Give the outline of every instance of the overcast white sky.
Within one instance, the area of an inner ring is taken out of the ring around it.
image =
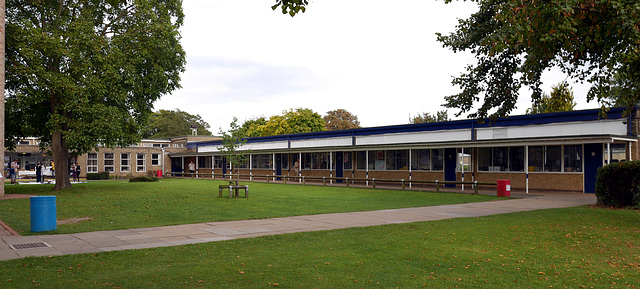
[[[221,128],[226,131],[234,115],[241,121],[260,116],[270,117],[290,108],[309,108],[322,115],[328,111],[343,108],[357,115],[363,127],[406,124],[410,115],[443,110],[444,97],[460,91],[451,84],[452,77],[461,74],[467,64],[474,61],[471,54],[455,53],[443,47],[436,39],[436,32],[447,33],[453,31],[458,19],[467,17],[478,9],[473,2],[461,0],[447,5],[441,0],[312,0],[306,12],[293,18],[269,7],[276,1],[266,0],[184,0],[185,23],[182,29],[182,43],[187,55],[186,71],[182,76],[182,88],[156,102],[155,109],[179,109],[192,114],[198,114],[211,125],[211,131],[216,135]],[[598,107],[596,103],[586,103],[587,86],[573,86],[578,109]],[[543,89],[548,92],[552,86],[565,78],[561,74],[550,72],[545,76]],[[515,114],[523,114],[530,105],[529,91],[523,91]],[[449,109],[451,118],[456,110]]]

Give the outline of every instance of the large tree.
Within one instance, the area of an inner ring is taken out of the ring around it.
[[[569,85],[566,81],[562,81],[562,82],[558,84],[553,86],[550,94],[543,93],[541,99],[536,103],[534,103],[530,109],[527,109],[527,114],[549,113],[554,112],[572,111],[577,104],[574,100],[574,94]]]
[[[541,96],[541,75],[550,68],[557,68],[573,79],[590,82],[592,86],[588,94],[588,101],[596,99],[602,101],[603,96],[615,86],[621,83],[626,91],[633,92],[624,96],[630,100],[624,103],[636,103],[640,96],[637,89],[640,85],[640,11],[637,1],[621,0],[576,0],[554,1],[524,0],[477,0],[479,10],[467,19],[460,20],[455,32],[447,36],[438,35],[438,40],[454,51],[472,51],[478,63],[467,66],[466,72],[453,80],[453,84],[460,86],[463,92],[446,97],[446,107],[459,108],[461,113],[470,112],[469,117],[479,118],[507,116],[514,108],[522,86],[531,88],[533,101],[538,102]],[[616,77],[624,79],[622,83],[616,82]]]
[[[325,123],[323,119],[319,114],[308,108],[299,108],[282,111],[282,115],[277,115],[271,116],[268,120],[264,121],[264,118],[260,118],[248,121],[242,126],[243,130],[253,137],[304,133],[325,131]]]
[[[327,114],[323,118],[325,122],[325,127],[327,131],[344,130],[351,129],[360,128],[360,123],[357,116],[344,109],[337,109],[332,111],[328,111]]]
[[[101,146],[111,147],[129,145],[141,139],[142,126],[146,124],[155,100],[179,87],[179,74],[184,70],[185,54],[180,44],[179,28],[183,22],[183,14],[180,0],[46,0],[39,1],[22,0],[8,0],[6,13],[7,125],[10,139],[22,136],[40,137],[43,144],[49,144],[56,167],[56,190],[70,187],[67,171],[69,154],[81,154]]]
[[[209,136],[213,134],[209,131],[210,125],[202,119],[201,115],[193,115],[178,109],[173,110],[160,110],[152,114],[150,118],[148,129],[144,136],[150,138],[163,138],[175,136],[188,135],[192,135],[191,126],[195,124],[197,127],[197,135]]]

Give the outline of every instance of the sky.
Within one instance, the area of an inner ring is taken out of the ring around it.
[[[309,108],[323,116],[330,110],[345,109],[357,116],[363,127],[407,124],[410,117],[424,112],[433,113],[444,109],[444,96],[456,94],[460,89],[451,84],[452,77],[461,75],[467,65],[474,63],[473,55],[465,52],[454,53],[437,41],[436,32],[447,34],[454,30],[459,19],[465,19],[478,9],[475,2],[458,0],[446,5],[443,0],[311,0],[306,12],[292,18],[270,8],[275,2],[270,0],[184,0],[183,5],[185,21],[181,29],[182,44],[187,56],[186,70],[181,76],[181,88],[161,98],[155,105],[155,109],[179,110],[199,115],[211,126],[210,131],[215,134],[222,130],[226,131],[235,116],[240,122],[262,116],[267,118],[292,108]],[[586,103],[587,85],[572,84],[578,109],[596,108],[597,102]],[[543,90],[549,92],[551,86],[566,78],[556,70],[543,74]],[[514,115],[523,114],[531,106],[529,90],[522,90]],[[465,116],[453,117],[457,110],[448,108],[450,118],[459,119]]]

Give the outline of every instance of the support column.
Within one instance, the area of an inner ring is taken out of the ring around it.
[[[530,193],[529,192],[529,168],[528,164],[529,156],[529,152],[528,145],[525,145],[525,174],[526,178],[525,185],[526,194]]]

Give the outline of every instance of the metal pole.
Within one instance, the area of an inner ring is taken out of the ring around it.
[[[528,145],[525,145],[525,167],[526,185],[525,183],[526,189],[526,194],[530,193],[529,192],[529,168],[528,164],[529,158],[529,152]]]

